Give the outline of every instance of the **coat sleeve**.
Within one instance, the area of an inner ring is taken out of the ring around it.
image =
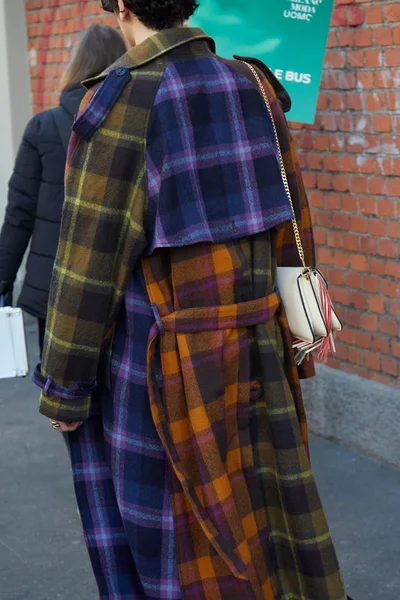
[[[315,266],[315,251],[310,208],[293,139],[283,111],[271,85],[264,77],[265,90],[269,97],[280,144],[285,169],[288,181],[305,257],[305,261],[308,266]],[[301,263],[291,222],[284,222],[278,230],[276,249],[278,266],[301,266]],[[315,367],[312,355],[298,367],[300,380],[315,376]]]
[[[71,139],[67,160],[65,194],[59,246],[54,268],[50,294],[42,365],[36,369],[32,377],[34,382],[41,388],[40,412],[48,417],[62,421],[79,421],[87,419],[95,411],[92,396],[96,388],[99,366],[121,303],[128,274],[142,256],[145,246],[143,219],[144,194],[140,192],[144,172],[141,155],[134,143],[118,140],[123,114],[118,108],[111,113],[105,128],[93,129],[93,106],[89,96],[85,99]],[[91,131],[86,140],[77,133],[90,118]],[[96,107],[96,119],[100,110]]]
[[[9,183],[8,201],[5,218],[0,237],[0,282],[14,282],[33,231],[36,215],[36,211],[42,176],[42,165],[38,147],[38,138],[40,134],[40,122],[39,117],[34,117],[27,125],[17,156],[13,173]]]

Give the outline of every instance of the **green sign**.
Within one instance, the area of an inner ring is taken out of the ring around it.
[[[216,40],[218,55],[230,58],[234,54],[257,58],[265,62],[280,80],[292,97],[292,109],[288,116],[290,120],[309,124],[314,121],[329,27],[334,0],[200,0],[200,7],[190,25],[201,27]]]

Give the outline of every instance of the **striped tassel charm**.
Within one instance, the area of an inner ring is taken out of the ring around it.
[[[332,315],[333,309],[331,300],[328,291],[326,281],[316,269],[313,274],[317,281],[317,293],[318,301],[325,324],[328,335],[319,338],[312,343],[297,339],[293,339],[293,348],[295,352],[296,363],[300,365],[303,361],[311,352],[318,351],[318,359],[326,363],[329,356],[336,352],[334,340],[334,333],[332,329]]]

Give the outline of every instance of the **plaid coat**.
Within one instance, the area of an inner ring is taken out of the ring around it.
[[[345,594],[337,562],[309,463],[306,422],[287,322],[275,290],[277,265],[299,264],[290,221],[292,212],[282,181],[272,123],[249,69],[243,63],[217,58],[213,42],[201,30],[179,29],[159,33],[126,54],[110,71],[87,84],[90,90],[75,125],[68,158],[64,217],[51,294],[43,364],[33,376],[42,391],[40,411],[49,417],[64,420],[87,420],[87,432],[100,407],[96,396],[102,392],[104,415],[115,410],[121,398],[121,381],[130,386],[132,399],[146,390],[152,422],[169,470],[167,489],[174,526],[175,561],[180,581],[151,588],[160,590],[144,597],[177,598],[344,600]],[[315,263],[309,209],[293,145],[277,95],[272,74],[255,61],[272,106],[307,262]],[[140,324],[123,329],[124,349],[117,359],[118,343],[110,344],[117,323],[137,296],[136,310],[145,316]],[[118,508],[130,501],[121,490],[121,478],[114,464],[111,471]],[[119,365],[117,377],[111,377],[114,410],[107,404],[109,360]],[[314,374],[311,361],[302,375]]]

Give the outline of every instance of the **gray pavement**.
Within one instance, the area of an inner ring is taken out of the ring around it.
[[[75,505],[66,453],[61,437],[51,430],[46,421],[37,411],[37,393],[29,379],[0,381],[0,600],[93,600],[97,598],[96,589],[83,542],[80,524]],[[314,469],[342,566],[349,594],[356,600],[400,600],[400,472],[323,440],[313,439],[311,444]],[[35,346],[35,332],[31,325],[27,330],[31,351]],[[32,350],[30,359],[33,365],[37,357]]]

